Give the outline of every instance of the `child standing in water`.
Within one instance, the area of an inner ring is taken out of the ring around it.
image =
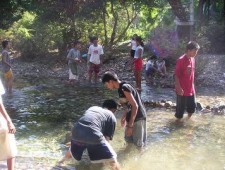
[[[17,153],[17,151],[16,144],[14,134],[16,131],[15,127],[6,111],[2,101],[1,95],[5,93],[1,80],[0,82],[0,161],[5,160],[7,160],[7,164],[8,170],[14,170],[15,161],[15,157]]]
[[[183,117],[183,113],[184,115],[185,109],[188,113],[188,119],[190,119],[192,115],[195,111],[196,106],[195,97],[194,77],[195,71],[195,58],[200,48],[200,46],[195,42],[192,41],[187,44],[186,49],[186,53],[179,58],[178,59],[176,63],[175,72],[175,88],[177,96],[176,109],[175,118],[176,116],[178,123]]]
[[[143,59],[144,45],[142,41],[142,38],[139,36],[136,37],[136,42],[137,46],[135,51],[134,60],[134,73],[136,85],[136,89],[139,91],[141,91],[141,74],[143,66],[143,61],[142,61]]]
[[[4,80],[6,91],[7,93],[11,94],[12,92],[13,80],[14,78],[12,68],[10,55],[10,51],[11,45],[10,41],[6,40],[4,40],[3,42],[2,40],[2,45],[3,49],[2,54],[2,69],[4,76]]]
[[[121,82],[116,74],[108,71],[108,72],[104,73],[103,77],[102,78],[102,82],[108,89],[113,90],[115,89],[119,91],[118,92],[120,99],[121,102],[126,103],[127,107],[128,107],[129,111],[124,112],[121,119],[121,125],[124,126],[126,125],[125,134],[125,139],[127,143],[132,143],[139,147],[141,147],[145,146],[146,142],[146,112],[145,108],[138,92],[133,86],[125,82]]]

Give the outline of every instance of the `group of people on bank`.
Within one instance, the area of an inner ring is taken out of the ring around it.
[[[70,148],[61,162],[72,156],[74,158],[79,161],[81,158],[85,149],[87,149],[90,160],[94,163],[109,163],[112,169],[118,170],[121,169],[117,160],[117,155],[108,141],[113,139],[116,125],[116,120],[115,113],[118,106],[118,102],[112,99],[109,99],[104,101],[101,107],[97,106],[89,107],[72,128],[72,136]],[[139,91],[141,84],[138,84],[139,72],[142,68],[142,62],[143,48],[140,41],[136,37],[137,47],[135,51],[137,58],[134,57],[134,70],[137,77],[136,82],[136,87],[134,87],[128,83],[120,80],[116,73],[109,71],[105,72],[102,77],[102,82],[105,86],[107,88],[111,90],[117,90],[119,96],[119,104],[123,106],[124,110],[122,114],[120,123],[125,129],[124,138],[127,143],[132,143],[140,148],[145,147],[147,139],[146,121],[147,117],[146,110],[140,96]],[[185,54],[180,57],[177,61],[174,74],[175,80],[175,88],[177,96],[177,103],[175,117],[177,118],[176,122],[181,122],[185,111],[188,111],[188,120],[195,111],[196,106],[195,101],[194,75],[195,71],[195,57],[197,54],[200,47],[196,42],[191,41],[187,45]],[[0,156],[0,160],[8,160],[8,169],[13,170],[16,152],[15,142],[14,138],[15,128],[10,118],[4,108],[4,105],[0,101],[0,129],[5,129],[4,131],[0,131],[0,147],[5,148],[10,144],[8,150],[4,150],[4,157]],[[99,47],[96,42],[89,47],[90,53],[90,61],[89,65],[90,73],[96,73],[97,78],[99,70],[99,64],[101,64],[100,56],[103,52]],[[74,61],[78,67],[79,59],[72,59],[71,55],[79,56],[79,42],[74,44],[74,50],[71,49],[67,57],[70,61]],[[71,66],[69,71],[74,75],[72,71],[73,67],[77,70],[76,66]],[[7,136],[11,136],[13,138],[8,138]],[[1,91],[1,94],[3,94],[4,90]],[[92,78],[90,74],[88,78]],[[99,56],[96,61],[96,56]]]

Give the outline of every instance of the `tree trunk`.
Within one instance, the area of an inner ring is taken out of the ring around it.
[[[186,12],[185,13],[185,9],[182,4],[181,0],[168,0],[168,1],[172,8],[172,10],[174,14],[174,15],[178,17],[180,21],[185,22],[189,21],[188,20],[188,16]]]
[[[182,4],[181,0],[168,0],[168,1],[172,8],[172,10],[174,14],[178,19],[176,20],[177,24],[177,32],[179,40],[190,40],[191,38],[191,33],[193,25],[192,26],[190,22],[189,24],[189,18],[188,13],[185,12],[185,9]]]
[[[108,43],[108,39],[107,26],[106,16],[107,12],[106,9],[106,4],[107,6],[106,2],[104,2],[103,13],[103,17],[104,31],[104,37],[105,35],[104,44],[107,45]]]
[[[118,22],[118,14],[114,9],[114,7],[113,0],[111,0],[111,11],[113,15],[114,19],[114,23],[113,27],[110,41],[109,46],[110,50],[111,49],[115,39],[116,35],[117,28]]]

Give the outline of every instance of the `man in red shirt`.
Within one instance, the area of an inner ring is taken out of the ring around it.
[[[175,117],[180,121],[183,117],[185,110],[188,112],[188,119],[190,118],[195,111],[196,106],[195,97],[194,79],[195,67],[195,58],[197,54],[200,47],[196,42],[191,41],[187,44],[186,49],[186,53],[179,58],[178,57],[175,69],[175,88],[177,96],[176,110]]]

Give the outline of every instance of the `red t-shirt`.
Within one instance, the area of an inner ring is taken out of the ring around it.
[[[188,58],[185,54],[178,59],[177,60],[175,70],[175,75],[178,77],[181,87],[184,91],[184,96],[191,96],[195,94],[194,82],[195,64],[195,59],[193,57],[189,58]]]

